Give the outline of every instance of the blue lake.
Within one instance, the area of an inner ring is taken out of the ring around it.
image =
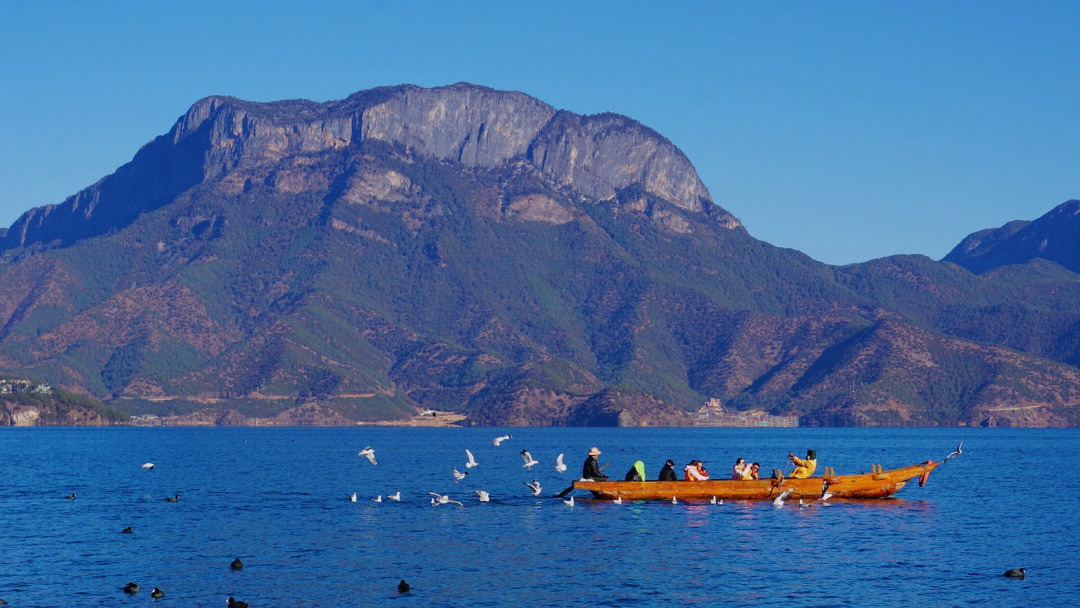
[[[0,429],[0,597],[13,606],[224,606],[227,594],[258,606],[440,606],[693,605],[756,606],[1050,606],[1071,603],[1076,591],[1075,556],[1080,548],[1080,481],[1074,471],[1080,459],[1080,430],[932,429],[433,429],[356,427],[348,428],[60,428]],[[737,456],[762,462],[764,471],[785,465],[786,453],[817,449],[820,463],[841,473],[868,471],[872,462],[891,468],[944,457],[963,438],[965,454],[934,471],[924,489],[911,482],[895,499],[799,509],[762,503],[691,504],[579,502],[572,508],[551,497],[578,476],[588,447],[598,445],[609,474],[621,478],[634,460],[642,459],[651,478],[665,459],[703,459],[714,477],[726,474]],[[464,470],[466,447],[481,464],[456,485],[450,469]],[[431,507],[428,490],[449,494],[466,505]],[[544,498],[533,498],[523,482],[537,478],[544,487]],[[356,455],[367,444],[376,449],[377,467]],[[522,468],[522,447],[541,463],[530,472]],[[1026,580],[1004,579],[1002,571],[1026,566]],[[570,470],[560,475],[552,467],[560,451]],[[368,500],[400,490],[401,503]],[[412,593],[398,596],[395,587],[401,578],[411,583]],[[143,589],[130,598],[120,590],[130,580]],[[495,448],[490,440],[506,431],[514,438]],[[476,489],[491,493],[491,503],[478,503]],[[245,568],[234,573],[227,564],[240,556]],[[151,600],[154,585],[166,591],[164,600]]]

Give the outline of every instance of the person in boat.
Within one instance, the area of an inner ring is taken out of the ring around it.
[[[705,481],[709,479],[708,473],[705,470],[703,464],[700,460],[692,460],[684,469],[685,474],[684,479],[686,481]]]
[[[743,458],[738,458],[732,470],[732,479],[737,480],[743,480],[748,478],[749,466]]]
[[[600,470],[597,460],[597,456],[601,454],[600,450],[594,446],[589,450],[587,458],[583,466],[582,477],[587,480],[602,481],[608,480],[608,476],[603,474]]]
[[[674,469],[674,464],[673,460],[668,459],[662,468],[659,475],[659,481],[678,481],[677,475]]]
[[[754,462],[747,470],[747,476],[743,479],[754,480],[760,479],[759,478],[760,463]]]
[[[800,459],[789,452],[789,459],[796,467],[788,477],[798,479],[811,477],[816,468],[816,450],[808,450],[807,455],[805,459]]]
[[[625,476],[625,481],[645,481],[645,468],[643,462],[639,460],[635,462]]]

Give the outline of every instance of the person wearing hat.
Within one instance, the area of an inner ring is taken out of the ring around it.
[[[678,481],[678,477],[674,469],[674,460],[668,459],[662,468],[659,475],[659,481]]]
[[[685,474],[684,479],[686,481],[705,481],[709,479],[708,473],[705,470],[702,461],[696,459],[691,461],[684,469]]]
[[[808,450],[806,459],[800,459],[789,452],[789,459],[797,466],[788,477],[797,479],[806,478],[811,476],[816,468],[816,450]]]
[[[582,478],[589,480],[600,481],[608,480],[608,476],[602,474],[598,465],[597,457],[602,452],[595,446],[588,451],[588,457],[583,466]]]

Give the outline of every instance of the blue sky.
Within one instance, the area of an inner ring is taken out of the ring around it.
[[[164,132],[196,99],[216,93],[263,101],[288,98],[335,99],[372,86],[407,83],[431,86],[463,81],[527,92],[557,107],[583,113],[610,111],[626,114],[666,135],[689,155],[716,201],[740,218],[754,236],[831,263],[848,263],[903,252],[941,257],[967,233],[1014,219],[1032,219],[1080,193],[1080,2],[570,3],[206,2],[56,3],[2,2],[0,11],[0,224],[6,225],[32,206],[55,203],[113,171],[153,137]]]

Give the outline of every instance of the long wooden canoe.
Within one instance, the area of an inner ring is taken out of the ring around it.
[[[712,498],[727,500],[772,500],[787,490],[792,490],[787,499],[818,499],[827,492],[836,498],[855,499],[876,499],[887,498],[895,494],[910,480],[920,477],[920,486],[925,484],[927,477],[941,462],[927,461],[920,464],[885,471],[877,464],[870,473],[836,475],[831,469],[825,468],[825,475],[800,479],[786,478],[781,479],[685,481],[664,482],[658,481],[594,481],[582,479],[574,482],[573,488],[591,492],[594,497],[602,499],[646,500],[653,499],[708,500]]]

